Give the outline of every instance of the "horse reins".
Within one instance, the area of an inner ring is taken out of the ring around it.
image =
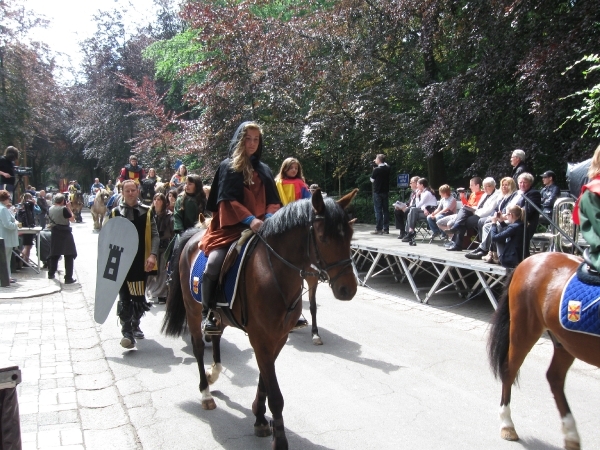
[[[314,236],[314,222],[317,220],[325,220],[325,217],[321,215],[316,215],[311,222],[307,235],[307,256],[310,262],[311,257],[310,253],[311,245],[311,241],[315,251],[316,265],[311,262],[310,266],[317,272],[307,271],[296,266],[288,261],[280,255],[271,247],[263,236],[256,232],[256,234],[267,249],[268,260],[271,271],[274,272],[272,261],[270,255],[273,254],[278,259],[293,270],[297,271],[303,280],[310,276],[314,276],[319,277],[319,280],[324,282],[327,281],[330,285],[344,273],[346,268],[352,264],[352,258],[342,260],[330,265],[325,265],[325,267]],[[294,310],[302,296],[302,288],[300,294],[288,308],[286,318]],[[334,278],[330,277],[328,271],[339,266],[344,266]],[[283,299],[286,298],[276,277],[275,279],[276,285]]]

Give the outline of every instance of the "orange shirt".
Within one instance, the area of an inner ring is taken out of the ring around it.
[[[477,208],[479,201],[484,193],[484,192],[485,191],[481,190],[479,192],[475,193],[471,193],[471,194],[467,200],[464,195],[460,197],[462,203],[473,208]]]

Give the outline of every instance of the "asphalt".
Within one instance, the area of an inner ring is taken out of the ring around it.
[[[552,344],[544,337],[533,348],[521,370],[520,389],[513,389],[513,418],[522,439],[519,444],[500,440],[497,414],[501,385],[490,375],[485,351],[488,323],[494,309],[485,297],[476,298],[466,303],[455,295],[437,295],[429,306],[416,302],[408,284],[395,283],[391,275],[372,278],[349,303],[336,301],[327,285],[320,285],[317,292],[319,327],[324,346],[313,346],[309,327],[292,333],[277,361],[277,375],[285,400],[284,418],[291,449],[340,449],[559,449],[562,443],[559,418],[545,376],[552,351]],[[19,283],[6,289],[11,298],[0,298],[0,367],[19,365],[24,379],[17,388],[24,450],[156,449],[169,450],[174,448],[246,450],[270,448],[270,439],[254,437],[252,407],[259,372],[247,336],[239,330],[227,329],[222,342],[223,374],[211,389],[218,409],[204,412],[200,405],[198,368],[189,337],[173,338],[160,335],[165,306],[156,304],[141,322],[147,337],[132,350],[124,350],[119,344],[121,335],[114,311],[102,326],[93,321],[96,263],[96,236],[91,229],[91,219],[84,215],[85,224],[75,224],[73,232],[80,253],[75,262],[75,276],[80,282],[68,285],[45,279],[46,271],[37,276],[30,268],[16,273]],[[567,379],[568,395],[585,448],[600,448],[597,407],[600,402],[600,370],[576,360]],[[309,319],[307,299],[303,298],[303,311]],[[210,344],[204,362],[210,364]],[[53,293],[33,295],[54,288]]]

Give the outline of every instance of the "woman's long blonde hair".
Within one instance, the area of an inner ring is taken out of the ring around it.
[[[588,170],[588,177],[590,181],[600,174],[600,144],[596,149],[591,162],[590,166]]]
[[[258,124],[251,122],[245,125],[240,135],[240,137],[233,152],[231,166],[234,172],[243,172],[244,184],[251,185],[254,171],[250,158],[247,155],[245,149],[245,140],[248,130],[258,130],[262,139],[262,128]]]

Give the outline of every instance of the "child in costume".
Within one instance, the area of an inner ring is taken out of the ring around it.
[[[284,206],[294,201],[311,197],[311,193],[309,188],[305,182],[300,162],[291,156],[283,161],[279,174],[275,177],[276,185],[281,201]]]
[[[588,173],[589,182],[582,187],[581,193],[573,211],[573,219],[576,224],[580,226],[581,233],[586,241],[590,245],[588,253],[586,250],[586,259],[588,263],[592,265],[595,270],[600,272],[600,221],[596,220],[600,212],[600,145],[595,150]]]

